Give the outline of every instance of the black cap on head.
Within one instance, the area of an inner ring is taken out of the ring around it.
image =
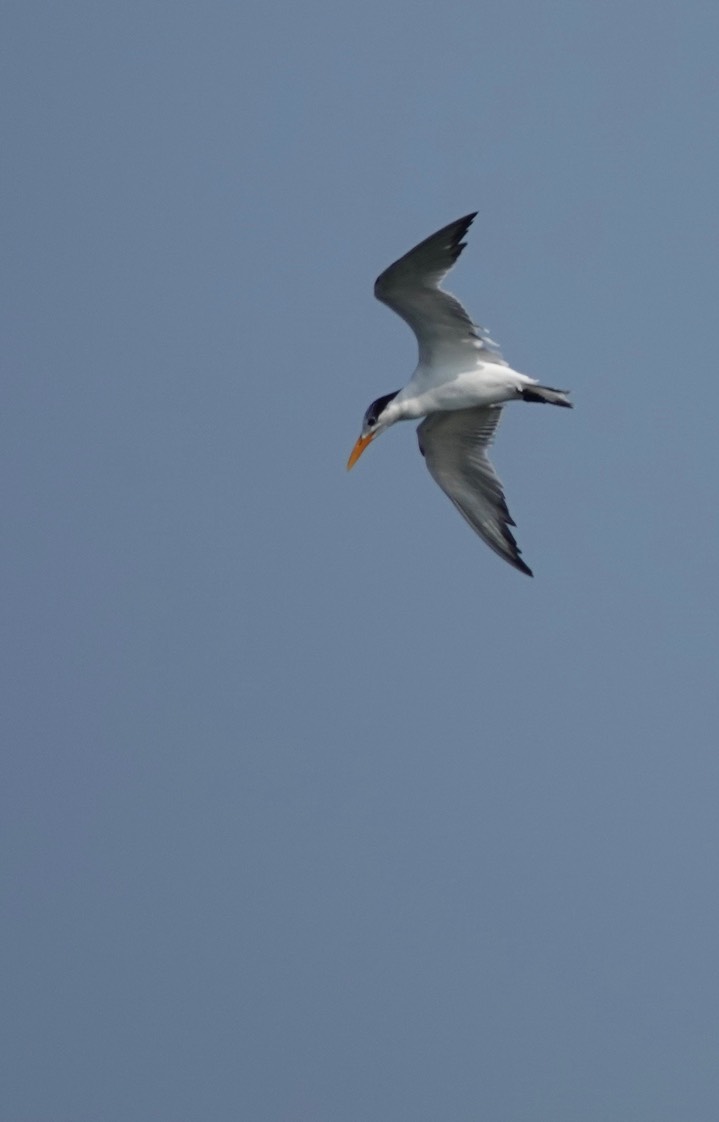
[[[396,397],[399,391],[394,391],[373,401],[366,411],[363,423],[365,427],[370,427],[376,424],[379,417],[386,407],[388,403]]]

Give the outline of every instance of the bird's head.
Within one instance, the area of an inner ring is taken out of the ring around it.
[[[366,411],[363,418],[361,433],[354,446],[347,464],[347,470],[351,469],[371,442],[383,431],[398,418],[390,415],[387,408],[397,395],[399,391],[395,391],[373,401]]]

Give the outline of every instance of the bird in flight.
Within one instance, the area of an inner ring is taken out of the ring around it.
[[[545,403],[572,408],[567,392],[542,385],[538,381],[512,369],[485,330],[474,323],[460,302],[440,286],[467,243],[462,241],[476,216],[476,211],[440,229],[387,268],[376,280],[374,294],[409,325],[418,339],[418,364],[405,388],[375,399],[364,413],[361,431],[346,465],[350,470],[376,436],[398,421],[423,418],[417,429],[419,449],[433,478],[480,537],[504,560],[525,574],[534,575],[523,559],[510,527],[516,525],[510,515],[500,481],[487,455],[504,405],[510,401]]]

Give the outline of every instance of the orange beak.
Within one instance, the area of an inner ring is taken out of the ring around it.
[[[347,463],[347,470],[351,469],[374,438],[374,434],[367,434],[359,437],[354,446]]]

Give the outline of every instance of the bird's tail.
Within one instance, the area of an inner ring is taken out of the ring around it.
[[[559,390],[537,384],[533,384],[524,388],[522,392],[522,397],[524,401],[532,402],[547,403],[559,406],[572,408],[573,404],[568,397],[569,391]]]

